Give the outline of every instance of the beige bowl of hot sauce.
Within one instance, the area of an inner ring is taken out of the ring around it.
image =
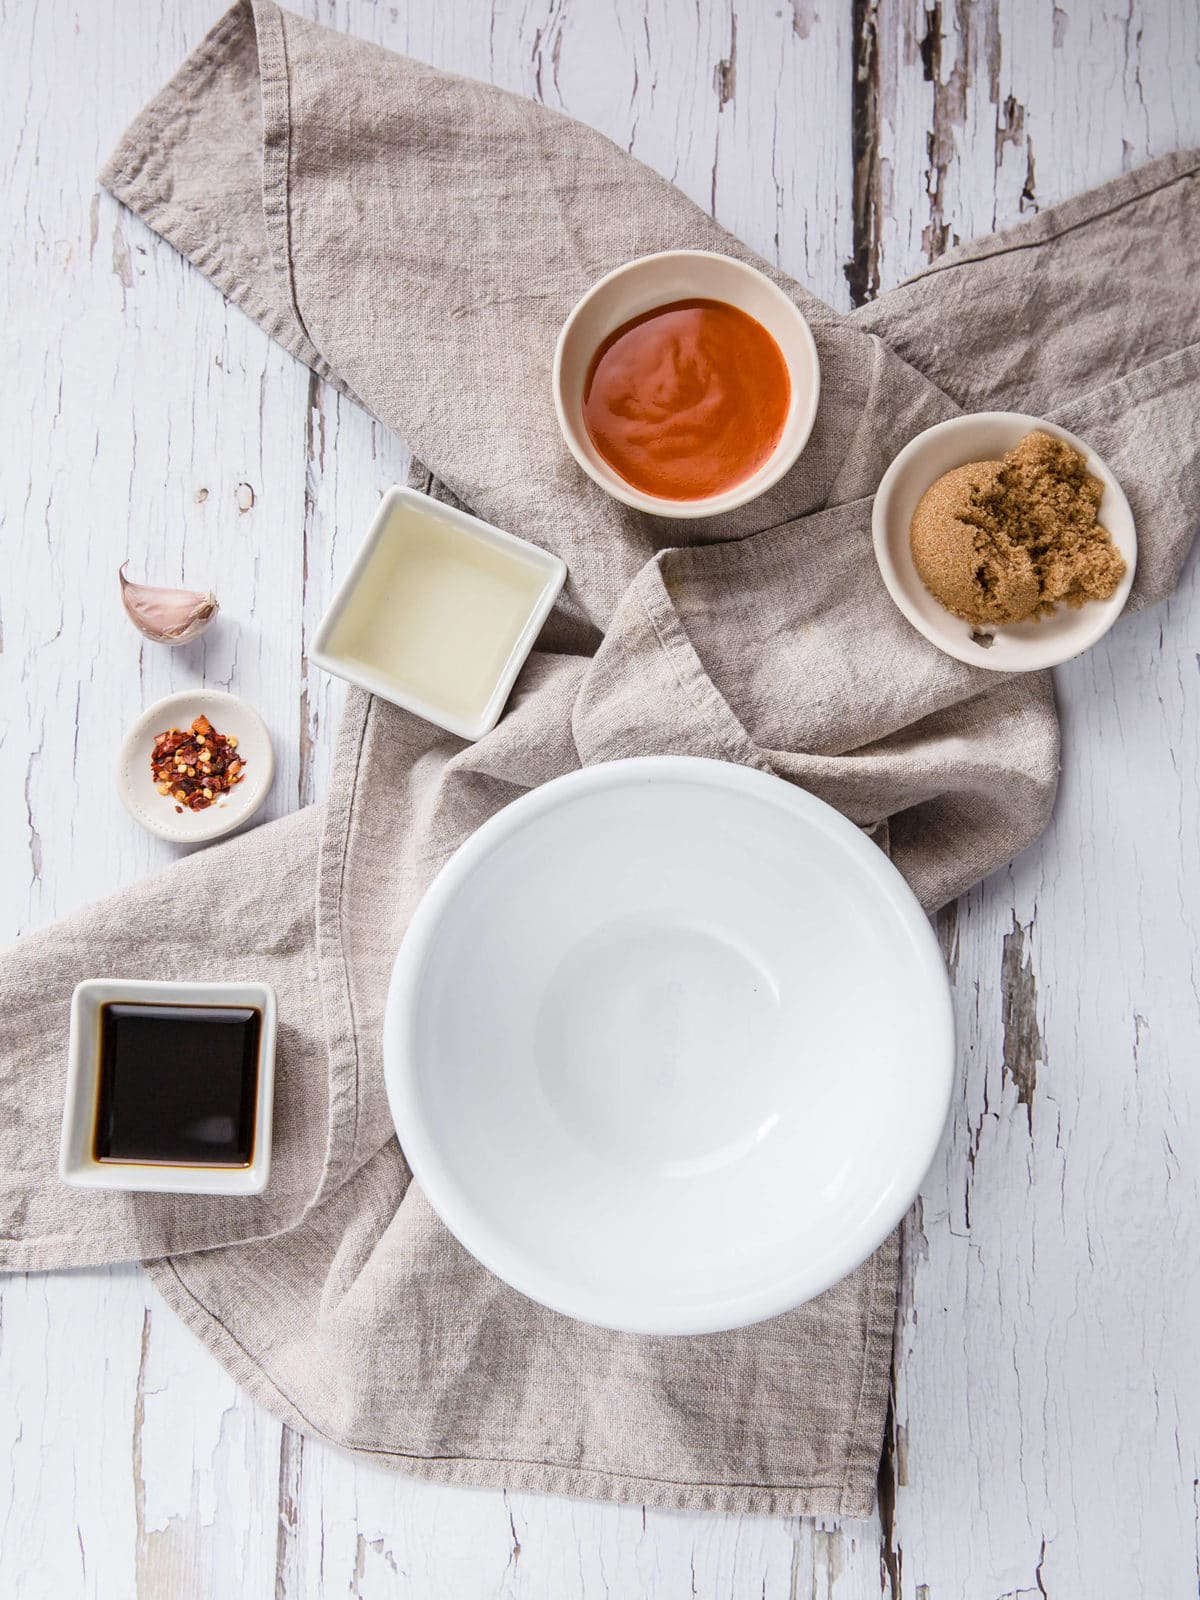
[[[771,488],[793,466],[811,435],[819,398],[819,360],[809,324],[793,303],[766,275],[734,258],[710,252],[670,251],[636,259],[605,275],[576,305],[560,331],[553,366],[553,399],[565,442],[582,469],[609,494],[632,507],[666,517],[699,519],[736,509]]]

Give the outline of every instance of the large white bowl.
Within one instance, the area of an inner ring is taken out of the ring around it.
[[[422,900],[396,959],[384,1026],[384,1064],[390,1105],[404,1152],[428,1199],[460,1241],[494,1272],[535,1300],[589,1323],[649,1334],[694,1334],[744,1325],[792,1308],[838,1281],[880,1244],[909,1208],[939,1142],[952,1085],[953,1031],[947,975],[929,922],[897,870],[849,820],[807,793],[767,773],[703,759],[656,757],[592,766],[527,794],[491,819],[451,859]]]
[[[574,307],[559,334],[553,363],[552,390],[557,418],[566,444],[583,470],[613,497],[637,509],[666,517],[686,519],[717,515],[739,507],[771,488],[795,463],[812,433],[819,400],[820,380],[818,352],[807,320],[785,293],[760,271],[734,258],[711,252],[679,250],[659,253],[629,261],[600,279]],[[588,370],[601,343],[620,326],[660,306],[691,298],[724,301],[757,320],[775,339],[789,371],[791,395],[783,430],[772,454],[754,473],[721,494],[694,500],[668,499],[635,488],[612,467],[592,442],[584,420],[583,399]]]

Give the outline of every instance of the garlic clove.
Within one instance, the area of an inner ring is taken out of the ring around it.
[[[200,635],[214,619],[219,609],[217,600],[212,591],[203,592],[160,587],[134,583],[125,577],[125,562],[119,570],[123,605],[130,619],[143,635],[154,641],[174,646],[190,641]]]

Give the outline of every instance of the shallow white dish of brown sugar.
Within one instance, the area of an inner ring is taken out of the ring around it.
[[[1022,413],[986,412],[964,415],[933,426],[910,441],[887,468],[875,497],[872,516],[873,543],[880,572],[893,601],[912,625],[940,650],[970,665],[998,672],[1024,672],[1052,667],[1078,655],[1101,639],[1125,609],[1136,570],[1137,544],[1132,511],[1115,475],[1086,441],[1054,423]],[[914,515],[925,493],[943,476],[970,463],[998,461],[1036,431],[1069,444],[1084,457],[1087,472],[1104,486],[1096,517],[1125,563],[1124,573],[1111,596],[1077,606],[1059,605],[1050,616],[999,625],[977,625],[947,609],[924,583],[913,557],[911,534]]]

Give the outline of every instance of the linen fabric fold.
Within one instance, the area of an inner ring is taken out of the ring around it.
[[[636,1338],[586,1327],[535,1305],[488,1274],[449,1236],[412,1182],[389,1120],[381,1071],[381,1014],[393,954],[419,896],[456,845],[519,793],[587,763],[667,751],[748,763],[811,789],[872,833],[932,910],[1035,840],[1054,803],[1059,736],[1048,675],[1004,679],[945,658],[907,625],[884,591],[870,548],[870,499],[887,462],[915,432],[966,407],[1029,408],[1081,432],[1111,461],[1133,505],[1141,549],[1133,606],[1160,600],[1175,584],[1199,509],[1200,307],[1189,276],[1200,247],[1197,153],[1172,155],[992,239],[962,248],[861,312],[840,316],[744,248],[664,181],[594,132],[524,100],[317,27],[264,1],[234,7],[132,125],[101,181],[288,349],[414,445],[417,483],[563,555],[570,582],[496,729],[473,746],[355,691],[340,729],[328,803],[219,845],[221,873],[207,852],[17,945],[0,957],[3,1070],[0,1087],[0,1267],[34,1270],[137,1258],[203,1341],[261,1401],[293,1425],[431,1480],[520,1487],[699,1510],[866,1515],[873,1497],[888,1387],[898,1254],[896,1238],[811,1305],[750,1329],[693,1339]],[[822,363],[822,402],[811,442],[790,474],[759,500],[723,518],[677,525],[619,506],[581,474],[560,441],[549,400],[549,366],[560,321],[595,278],[632,256],[675,247],[721,250],[765,269],[810,319]],[[273,1179],[265,1195],[241,1200],[69,1191],[54,1176],[70,990],[80,977],[265,978],[279,992],[280,1034]],[[198,904],[187,934],[148,937],[137,909],[167,891]],[[236,881],[235,932],[204,886]]]

